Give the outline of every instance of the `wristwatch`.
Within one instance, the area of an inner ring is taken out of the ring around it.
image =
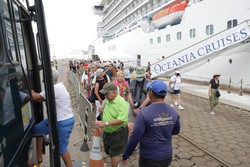
[[[107,122],[105,122],[106,126],[108,126],[110,124]]]

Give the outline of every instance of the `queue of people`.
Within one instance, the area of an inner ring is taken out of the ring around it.
[[[168,88],[166,84],[160,80],[151,81],[151,74],[150,69],[145,70],[143,67],[137,67],[134,72],[128,71],[122,62],[118,66],[107,62],[102,65],[95,64],[91,64],[83,70],[80,81],[83,86],[84,93],[88,97],[94,96],[93,106],[94,104],[96,112],[101,114],[96,122],[96,126],[102,129],[103,133],[104,152],[111,157],[111,161],[112,167],[118,167],[121,154],[123,165],[127,166],[127,162],[134,150],[138,148],[140,152],[138,162],[140,167],[152,167],[154,166],[165,167],[170,165],[172,161],[172,136],[180,133],[180,118],[178,113],[172,104],[167,104],[164,100],[167,94],[169,87],[175,89],[171,95],[174,105],[178,106],[178,110],[183,110],[181,103],[181,78],[180,71],[176,70],[174,74],[170,79]],[[67,149],[69,139],[74,123],[74,118],[71,110],[69,94],[62,83],[57,83],[58,75],[58,71],[52,69],[55,91],[56,102],[58,113],[65,113],[58,116],[58,122],[60,125],[59,131],[60,153],[66,166],[72,166],[70,154]],[[214,108],[218,103],[218,96],[219,80],[220,74],[214,74],[213,79],[210,81],[208,94],[210,105],[211,115],[214,115]],[[34,134],[41,134],[46,135],[49,131],[47,124],[47,119],[36,126],[34,130]],[[32,100],[40,102],[45,101],[45,92],[37,93],[32,91]],[[43,139],[38,137],[37,139],[38,153],[38,163],[43,161],[41,150]],[[134,78],[131,79],[130,73],[134,73]],[[61,105],[69,104],[66,108]]]
[[[133,150],[138,147],[141,153],[139,162],[140,166],[145,166],[145,162],[152,165],[156,163],[162,166],[169,166],[172,160],[172,149],[171,136],[179,133],[180,127],[179,117],[174,108],[164,102],[164,99],[167,93],[167,85],[162,81],[157,80],[152,82],[150,68],[138,67],[133,71],[131,71],[125,67],[123,63],[115,64],[105,63],[98,66],[94,64],[90,65],[91,72],[87,78],[83,73],[82,82],[88,78],[90,78],[89,82],[95,97],[94,107],[98,116],[95,125],[103,130],[103,134],[104,150],[107,155],[110,155],[112,167],[118,166],[119,156],[123,153],[123,162],[126,166],[128,157],[132,154]],[[161,149],[152,153],[156,155],[152,157],[142,153],[157,146],[159,146],[163,149],[167,148],[166,154],[159,156]],[[144,124],[141,113],[145,113],[157,109],[154,118],[152,114],[147,116],[150,124]],[[152,143],[141,144],[148,140],[148,136],[155,145],[151,148],[147,147],[147,145],[151,145]],[[174,123],[168,126],[168,123],[170,118],[168,113],[171,113],[171,119]],[[152,140],[159,135],[163,135],[160,140]],[[167,136],[159,133],[165,128]],[[145,134],[142,133],[141,128],[142,124],[145,128]],[[135,76],[131,80],[131,72]],[[164,110],[159,110],[159,107],[164,107]],[[166,143],[162,143],[161,140],[166,140]],[[152,124],[152,128],[146,128]],[[153,121],[157,119],[160,121]],[[165,146],[161,147],[161,144]]]

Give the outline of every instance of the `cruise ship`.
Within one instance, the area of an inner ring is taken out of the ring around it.
[[[97,27],[98,39],[93,42],[89,47],[89,54],[95,55],[101,60],[112,60],[135,61],[138,66],[150,66],[154,77],[165,76],[171,75],[175,69],[180,69],[183,78],[199,81],[209,81],[212,77],[214,73],[221,73],[220,82],[226,85],[230,84],[233,87],[242,87],[248,91],[250,88],[250,0],[99,0],[93,8],[95,14],[101,16],[101,22],[97,22]]]

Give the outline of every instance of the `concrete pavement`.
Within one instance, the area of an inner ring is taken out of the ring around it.
[[[208,101],[208,85],[198,85],[187,83],[182,83],[182,98],[184,110],[180,110],[176,109],[180,115],[182,124],[181,133],[204,149],[208,150],[209,152],[223,160],[228,166],[247,167],[250,162],[250,130],[249,126],[250,122],[250,95],[243,92],[243,96],[239,96],[239,92],[235,92],[228,94],[226,90],[221,90],[220,104],[215,108],[216,116],[211,116],[208,114],[209,110]],[[186,141],[185,141],[179,136],[175,136],[173,139],[173,150],[174,148],[172,167],[189,166],[205,166],[209,167],[214,166],[220,166],[221,164],[201,151],[196,149]],[[88,167],[89,152],[82,152],[79,150],[83,141],[73,147],[73,144],[81,139],[83,135],[82,128],[77,125],[73,130],[70,140],[69,146],[69,150],[75,163],[78,166],[84,166]],[[139,150],[136,150],[130,158],[129,167],[138,167]],[[108,167],[110,167],[110,157],[103,153],[105,162]],[[44,157],[44,162],[43,166],[48,166],[48,159]],[[91,150],[92,144],[91,141],[86,142]],[[94,123],[94,119],[90,119],[92,122],[92,127],[88,127],[93,129]],[[170,103],[169,95],[165,100]],[[76,125],[79,121],[76,117]],[[66,85],[69,87],[72,85],[68,84]],[[78,114],[76,110],[74,114]]]

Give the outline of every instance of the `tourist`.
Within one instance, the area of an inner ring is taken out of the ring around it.
[[[213,76],[213,77],[210,81],[208,94],[209,98],[210,109],[210,113],[208,114],[213,115],[215,115],[214,108],[217,104],[218,106],[219,100],[220,93],[218,93],[218,89],[220,85],[219,80],[219,78],[221,75],[217,73],[216,72]]]
[[[111,166],[113,167],[117,167],[120,160],[119,154],[120,156],[124,151],[127,143],[128,137],[128,129],[127,125],[128,119],[128,112],[129,108],[128,104],[125,100],[125,99],[120,96],[117,91],[117,87],[114,83],[110,82],[105,84],[100,92],[105,95],[106,100],[104,101],[105,103],[102,113],[101,121],[97,121],[96,123],[97,127],[102,128],[104,132],[103,135],[104,149],[105,153],[111,157]]]
[[[67,148],[69,140],[70,135],[72,131],[75,120],[71,107],[71,99],[69,93],[68,93],[66,88],[62,82],[58,83],[57,82],[59,75],[58,71],[54,68],[52,68],[52,74],[54,85],[55,99],[56,103],[57,123],[58,130],[59,144],[59,152],[66,166],[67,167],[73,167],[73,166],[70,154]],[[39,135],[45,135],[49,134],[50,129],[48,121],[48,119],[46,119],[41,122],[35,126],[34,131],[33,133]],[[44,137],[38,137],[36,138],[37,146],[37,159],[39,164],[43,162],[42,150],[43,150]],[[32,91],[32,100],[33,100],[37,102],[41,102],[46,101],[46,95],[45,91],[43,91],[39,93]]]
[[[127,160],[132,154],[139,142],[139,151],[139,167],[166,167],[170,165],[172,160],[172,135],[177,135],[180,131],[180,127],[179,116],[175,109],[169,105],[165,103],[164,99],[167,93],[167,87],[164,81],[156,80],[147,84],[149,97],[152,103],[152,104],[148,106],[141,109],[137,116],[135,124],[134,129],[130,137],[124,153],[123,154],[123,164],[127,166]]]

